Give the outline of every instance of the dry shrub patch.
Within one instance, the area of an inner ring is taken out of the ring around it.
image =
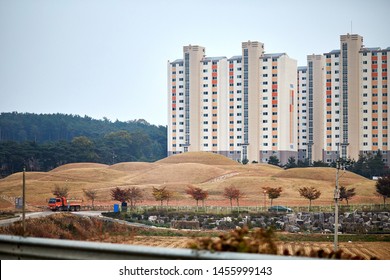
[[[205,237],[197,238],[188,244],[189,248],[198,250],[221,251],[249,253],[272,254],[277,254],[277,239],[273,229],[258,229],[250,231],[245,227],[243,228],[238,228],[230,232],[221,234],[220,236],[215,238],[211,237]],[[288,250],[283,250],[283,255],[290,256],[296,256],[331,259],[350,259],[363,260],[364,257],[356,255],[351,255],[346,253],[341,250],[335,251],[332,250],[329,252],[322,249],[312,249],[308,252],[302,249],[299,249],[292,252]]]
[[[26,219],[26,236],[35,237],[60,239],[79,240],[102,240],[108,236],[112,235],[125,234],[129,233],[131,230],[128,226],[117,224],[118,223],[107,222],[100,219],[87,217],[80,217],[69,214],[58,214],[47,217],[34,219]],[[0,228],[0,234],[22,235],[23,233],[22,223],[20,221],[9,226]]]

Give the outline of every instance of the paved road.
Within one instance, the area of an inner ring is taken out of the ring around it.
[[[54,214],[55,212],[50,211],[47,211],[43,212],[32,212],[26,213],[26,219],[33,218],[38,218],[48,216]],[[4,226],[9,225],[15,222],[23,220],[22,219],[22,214],[20,214],[17,217],[8,219],[0,220],[0,226]]]
[[[35,218],[39,218],[44,217],[55,214],[62,213],[71,213],[75,215],[93,217],[104,219],[104,220],[116,222],[122,224],[130,225],[138,227],[155,228],[154,226],[145,225],[145,224],[129,222],[122,220],[105,217],[101,215],[102,211],[91,211],[69,212],[61,212],[46,211],[42,212],[36,212],[26,213],[26,219]],[[2,220],[0,220],[0,226],[6,226],[18,221],[22,221],[22,217],[21,213],[19,217],[18,217]]]

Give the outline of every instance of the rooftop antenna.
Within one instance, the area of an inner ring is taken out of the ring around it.
[[[352,30],[353,24],[351,19],[351,34],[353,34],[353,30],[352,32],[353,28]]]

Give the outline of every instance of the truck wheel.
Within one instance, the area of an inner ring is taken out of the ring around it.
[[[74,206],[70,206],[69,211],[74,211]]]
[[[80,211],[80,206],[76,206],[76,211]]]

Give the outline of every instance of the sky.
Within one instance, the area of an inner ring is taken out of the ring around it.
[[[125,121],[143,119],[152,124],[167,125],[167,62],[183,57],[182,47],[189,44],[205,46],[207,56],[226,56],[241,55],[241,42],[250,40],[263,42],[266,54],[284,52],[298,61],[298,65],[306,65],[306,55],[319,54],[339,48],[339,36],[350,32],[364,36],[365,47],[390,47],[390,0],[330,0],[326,1],[304,0],[265,0],[141,0],[0,0],[0,112],[59,113],[87,116],[97,119],[107,118],[112,121]]]

